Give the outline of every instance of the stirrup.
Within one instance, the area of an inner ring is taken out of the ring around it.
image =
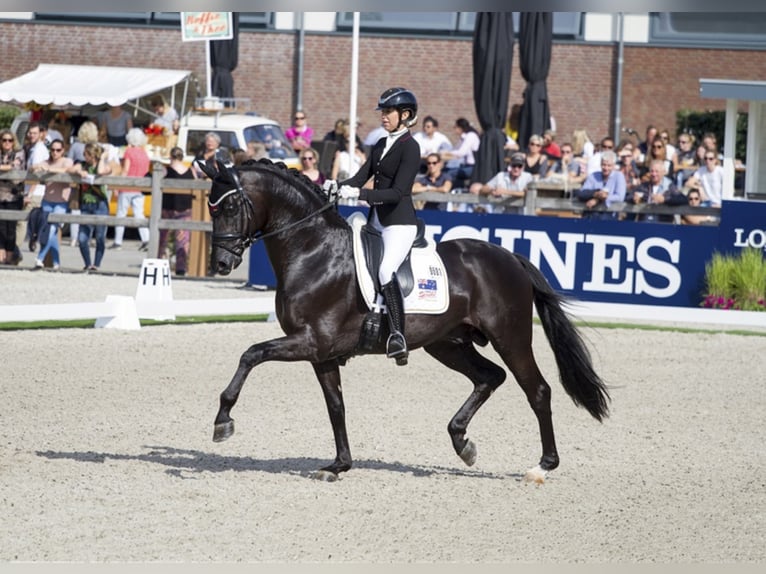
[[[406,365],[408,361],[408,351],[405,338],[400,332],[396,331],[388,336],[386,348],[388,358],[394,358],[397,365],[402,366]]]

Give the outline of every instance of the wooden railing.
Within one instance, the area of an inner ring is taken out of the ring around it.
[[[187,229],[192,231],[188,275],[202,277],[207,275],[212,226],[206,204],[211,182],[202,180],[164,179],[164,171],[161,162],[153,162],[151,177],[102,176],[95,179],[94,184],[105,184],[112,189],[130,189],[151,192],[151,210],[149,219],[136,219],[131,217],[101,216],[74,214],[49,214],[49,221],[60,223],[74,223],[133,227],[148,227],[150,231],[148,253],[157,254],[160,229]],[[524,198],[499,198],[469,194],[448,194],[436,192],[415,193],[414,200],[442,203],[486,204],[503,206],[505,212],[529,215],[580,216],[586,209],[584,203],[566,196],[570,195],[574,188],[553,182],[532,182]],[[600,205],[586,211],[603,211],[635,214],[694,215],[717,216],[720,210],[715,208],[685,206],[668,206],[661,204],[641,204],[617,203],[607,207]],[[192,219],[184,221],[161,219],[162,193],[183,193],[193,195]],[[38,183],[53,181],[80,183],[80,177],[67,174],[39,173],[20,171],[0,172],[0,179]],[[20,221],[27,218],[28,211],[0,210],[0,220]]]

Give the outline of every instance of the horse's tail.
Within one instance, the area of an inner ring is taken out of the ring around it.
[[[525,257],[515,254],[530,278],[533,288],[534,303],[547,338],[553,350],[559,371],[560,380],[566,392],[576,404],[583,407],[595,418],[600,421],[608,415],[608,403],[610,399],[606,386],[594,370],[590,354],[578,330],[562,308],[565,301],[561,295],[554,291],[542,273]]]

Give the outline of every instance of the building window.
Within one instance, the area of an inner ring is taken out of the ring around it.
[[[435,34],[454,34],[464,36],[469,36],[473,34],[476,18],[476,12],[360,12],[360,29],[367,31],[402,33]],[[553,30],[554,38],[561,39],[582,39],[582,12],[553,12]],[[338,12],[337,26],[338,30],[349,30],[353,25],[353,12]],[[519,12],[513,12],[515,34],[519,29]]]
[[[732,47],[749,48],[766,46],[766,12],[673,12],[661,13],[653,12],[650,16],[650,41],[656,42],[692,45],[703,47]]]
[[[100,13],[78,12],[35,12],[35,20],[42,22],[108,24],[145,25],[171,27],[180,27],[180,12],[110,12]],[[273,27],[273,12],[239,12],[239,23],[240,29],[260,29]]]

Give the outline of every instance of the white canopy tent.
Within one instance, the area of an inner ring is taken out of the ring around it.
[[[111,106],[118,106],[128,104],[138,108],[138,99],[173,87],[172,100],[175,100],[175,86],[184,81],[183,101],[185,102],[188,90],[188,81],[191,77],[191,71],[166,69],[74,65],[41,64],[35,70],[4,82],[0,83],[0,101],[21,104],[32,102],[56,107]],[[174,107],[175,102],[170,100],[169,104]]]

